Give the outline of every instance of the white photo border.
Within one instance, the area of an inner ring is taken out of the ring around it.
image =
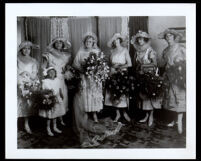
[[[82,159],[195,159],[196,145],[196,69],[196,16],[195,12],[196,4],[174,3],[175,4],[166,3],[168,4],[162,3],[155,4],[145,3],[129,3],[125,4],[111,3],[107,4],[101,3],[79,3],[75,4],[71,3],[58,3],[54,4],[48,3],[6,3],[5,8],[6,24],[5,28],[6,32],[5,50],[6,74],[6,92],[5,121],[6,125],[5,132],[5,136],[6,148],[5,146],[6,159]],[[16,78],[17,70],[17,47],[17,16],[186,16],[186,38],[187,82],[187,110],[186,114],[187,118],[186,125],[186,148],[148,149],[91,149],[17,149],[17,85],[17,76]]]

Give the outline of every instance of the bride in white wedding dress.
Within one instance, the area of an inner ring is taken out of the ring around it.
[[[74,60],[73,65],[74,67],[80,71],[81,75],[81,83],[79,92],[75,94],[73,106],[74,121],[75,125],[74,128],[76,132],[77,135],[79,136],[81,147],[94,147],[100,145],[100,141],[104,140],[107,137],[111,135],[115,135],[121,129],[122,125],[121,123],[115,123],[110,119],[106,118],[98,121],[97,117],[94,113],[94,108],[98,113],[103,107],[103,100],[102,87],[98,87],[98,86],[95,81],[91,80],[84,75],[83,72],[82,66],[85,62],[85,58],[87,58],[91,52],[99,54],[100,50],[97,46],[97,38],[95,34],[93,33],[86,33],[83,38],[83,44],[80,48]],[[94,120],[90,119],[88,115],[88,112],[93,112],[93,116]]]

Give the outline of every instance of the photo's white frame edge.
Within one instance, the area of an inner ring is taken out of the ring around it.
[[[20,4],[10,3],[5,5],[6,17],[6,42],[5,47],[6,54],[5,58],[6,66],[6,102],[5,111],[6,121],[5,135],[6,147],[5,151],[6,153],[5,157],[8,159],[20,159],[24,158],[29,159],[89,159],[91,158],[96,159],[172,159],[195,159],[196,133],[196,90],[195,86],[196,70],[195,66],[196,64],[196,39],[196,30],[195,23],[196,25],[195,4],[106,4],[71,4],[73,3],[65,4]],[[17,46],[17,16],[65,16],[70,16],[186,16],[186,36],[187,82],[187,121],[186,144],[186,148],[176,149],[178,148],[162,149],[89,149],[17,149],[17,109],[13,108],[16,106],[17,99],[16,80],[17,65],[16,56]],[[126,10],[122,10],[122,8],[126,8]],[[101,11],[104,7],[104,12]],[[110,10],[112,5],[112,11]]]

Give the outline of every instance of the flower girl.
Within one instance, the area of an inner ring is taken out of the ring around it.
[[[56,102],[52,108],[50,109],[39,109],[39,116],[46,118],[47,118],[47,127],[46,125],[48,135],[50,136],[54,136],[50,128],[51,120],[53,123],[53,130],[58,133],[59,133],[63,132],[57,128],[57,124],[56,122],[58,117],[59,117],[65,114],[65,109],[64,111],[61,107],[63,103],[63,94],[61,89],[62,88],[58,86],[59,84],[59,79],[57,78],[57,74],[56,70],[52,67],[48,67],[50,68],[45,69],[43,73],[45,77],[46,78],[42,80],[42,89],[45,90],[52,90],[54,96],[55,94],[56,98]]]

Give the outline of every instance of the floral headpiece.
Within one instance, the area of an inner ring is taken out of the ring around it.
[[[132,36],[131,39],[131,44],[135,45],[134,44],[136,43],[136,39],[140,37],[150,39],[151,38],[148,33],[147,33],[143,31],[139,30],[136,34],[137,35]]]
[[[93,37],[95,43],[97,43],[98,39],[97,41],[97,36],[92,32],[87,32],[87,34],[86,32],[82,38],[83,43],[88,35],[89,36]]]
[[[48,71],[51,70],[55,70],[56,71],[54,67],[50,67],[45,69],[44,68],[43,75],[46,76],[48,75]]]
[[[18,52],[22,50],[22,49],[26,47],[30,47],[35,49],[39,49],[39,45],[34,44],[30,41],[24,41],[19,45]]]

